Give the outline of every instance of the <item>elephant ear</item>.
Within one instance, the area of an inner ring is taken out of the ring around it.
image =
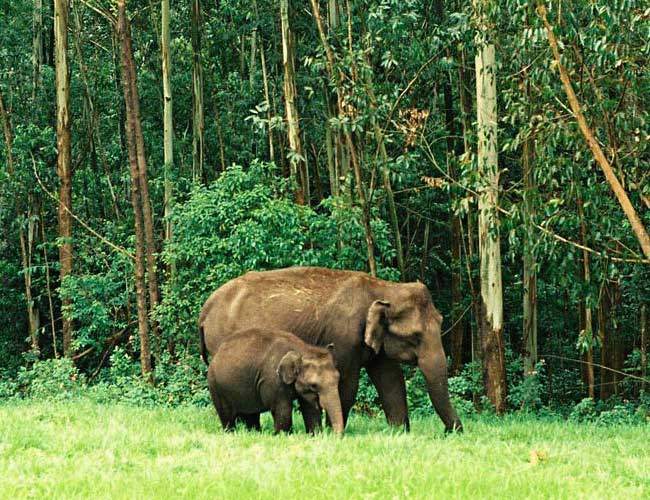
[[[376,300],[371,305],[368,311],[364,336],[364,341],[368,346],[372,348],[375,353],[379,353],[382,345],[385,331],[385,317],[387,309],[390,305],[390,303],[382,300]]]
[[[288,351],[283,357],[278,365],[277,372],[282,382],[288,385],[294,383],[302,367],[302,357],[297,351]]]

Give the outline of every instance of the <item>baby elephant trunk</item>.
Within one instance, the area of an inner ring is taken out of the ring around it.
[[[337,434],[342,435],[344,431],[344,422],[341,404],[338,389],[339,388],[335,387],[333,389],[323,392],[319,395],[319,402],[321,407],[326,411],[332,426],[333,431]]]

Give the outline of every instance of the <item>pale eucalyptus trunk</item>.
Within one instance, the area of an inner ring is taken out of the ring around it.
[[[193,174],[195,179],[199,180],[203,179],[204,174],[203,170],[205,145],[204,144],[204,116],[203,83],[203,71],[201,58],[202,42],[201,36],[202,24],[201,0],[192,0],[191,10],[192,24],[192,52],[193,56],[192,63],[193,101],[193,145],[192,149],[193,165]]]
[[[283,84],[288,140],[292,156],[289,160],[291,175],[296,181],[299,188],[297,195],[297,202],[301,204],[309,204],[309,184],[307,176],[306,158],[301,144],[298,112],[296,103],[297,95],[295,80],[295,68],[292,35],[289,22],[289,0],[280,0],[281,33],[282,37],[283,68],[284,76]]]
[[[32,57],[33,61],[32,92],[32,102],[36,101],[37,94],[40,87],[42,79],[41,74],[41,67],[44,59],[43,42],[43,0],[34,0],[33,5],[33,53]]]
[[[161,0],[161,45],[162,67],[163,93],[163,112],[164,168],[164,205],[165,227],[165,239],[169,241],[172,237],[173,227],[170,219],[173,200],[173,185],[171,179],[171,173],[174,167],[173,150],[173,105],[171,81],[170,33],[170,0]]]
[[[477,37],[476,72],[478,145],[479,199],[479,242],[481,297],[482,343],[483,372],[485,393],[498,414],[503,414],[506,407],[506,391],[504,349],[502,336],[503,322],[503,308],[498,203],[499,176],[497,150],[497,123],[496,80],[497,72],[495,48],[493,41],[489,39],[487,22],[484,16],[488,1],[475,0],[479,18],[479,33]]]
[[[62,242],[59,247],[60,273],[61,283],[72,271],[73,260],[71,239],[72,235],[72,208],[71,191],[72,187],[71,152],[70,92],[70,85],[68,59],[68,4],[67,0],[54,0],[55,63],[56,83],[57,125],[57,173],[60,181],[58,213],[59,229],[59,237]],[[62,319],[63,352],[65,356],[72,356],[72,323],[64,312]],[[64,298],[61,305],[64,310],[70,306],[70,299]]]

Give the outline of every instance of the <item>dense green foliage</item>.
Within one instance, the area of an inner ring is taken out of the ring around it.
[[[73,2],[70,17],[70,45],[74,215],[121,251],[74,222],[74,273],[62,284],[58,279],[57,201],[48,194],[57,192],[52,20],[50,3],[45,2],[41,80],[33,89],[32,1],[0,2],[0,89],[12,138],[13,173],[9,170],[7,144],[0,140],[0,318],[0,396],[43,397],[55,392],[61,397],[84,386],[100,399],[174,404],[207,401],[196,341],[196,315],[206,296],[223,282],[246,271],[302,264],[368,270],[362,215],[352,169],[340,178],[341,193],[334,193],[328,167],[328,135],[349,129],[357,145],[380,277],[426,282],[445,320],[444,331],[457,319],[463,326],[462,370],[449,381],[452,393],[465,414],[483,408],[480,362],[472,356],[471,336],[478,323],[473,306],[479,286],[476,247],[476,194],[483,186],[477,174],[474,97],[475,14],[470,1],[371,0],[339,2],[340,24],[327,27],[341,89],[328,74],[325,55],[308,3],[291,2],[301,136],[311,180],[311,197],[304,206],[297,204],[284,116],[282,54],[277,2],[232,0],[203,3],[201,62],[204,76],[205,162],[200,172],[193,167],[191,1],[172,2],[172,84],[174,104],[173,239],[163,240],[163,138],[159,3],[140,0],[129,1],[163,301],[153,315],[160,323],[161,337],[155,353],[155,388],[140,378],[133,261],[134,240],[118,47],[112,26],[102,14],[113,15],[113,1]],[[500,195],[508,398],[509,407],[569,415],[579,420],[598,420],[604,411],[633,417],[648,404],[641,387],[641,307],[650,305],[650,272],[628,223],[569,112],[544,29],[531,1],[494,2],[489,36],[497,45],[498,75]],[[641,0],[547,2],[566,65],[588,120],[646,227],[650,227],[650,42],[650,10]],[[537,273],[539,359],[535,375],[523,377],[522,311],[524,239],[531,233]],[[615,395],[610,401],[586,401],[583,355],[593,347],[596,383]],[[411,409],[420,414],[431,414],[420,374],[406,368]],[[25,274],[40,318],[39,351],[29,350]],[[392,231],[388,193],[381,174],[386,166],[394,195],[405,269],[400,277],[396,234]],[[61,317],[73,319],[74,364],[54,358],[61,353]],[[376,394],[366,379],[362,380],[358,410],[376,412]],[[452,216],[461,218],[461,260],[452,260]],[[530,148],[534,187],[527,191],[522,184],[524,144]],[[18,230],[28,235],[29,262],[23,264]],[[460,302],[453,303],[452,272],[460,273]],[[345,115],[333,112],[336,90],[344,96]],[[584,308],[593,311],[592,332],[584,328]],[[583,248],[588,248],[590,280],[585,279]],[[607,368],[617,371],[614,381],[605,378]],[[328,23],[326,2],[321,1],[321,14]],[[442,337],[449,355],[450,333]],[[265,72],[270,95],[264,98]]]
[[[646,498],[650,489],[647,427],[569,423],[547,418],[509,417],[499,421],[485,416],[467,421],[467,434],[443,438],[438,420],[415,418],[411,434],[396,433],[378,419],[353,418],[342,440],[328,434],[314,437],[299,433],[287,436],[272,436],[270,419],[264,418],[262,435],[241,430],[231,434],[222,433],[212,409],[183,408],[140,408],[124,405],[104,406],[80,400],[57,403],[0,404],[0,491],[8,498],[46,497],[53,498],[89,497],[112,498],[312,498],[363,498],[371,496],[397,498],[607,498]]]

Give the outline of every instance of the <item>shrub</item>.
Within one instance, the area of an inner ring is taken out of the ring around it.
[[[317,210],[292,202],[292,188],[290,182],[275,174],[275,166],[255,161],[246,170],[238,166],[229,167],[210,187],[196,186],[187,202],[176,207],[173,215],[174,237],[163,250],[163,261],[175,271],[174,279],[166,283],[163,301],[156,312],[168,341],[186,341],[196,339],[196,321],[201,307],[211,292],[227,281],[251,270],[265,270],[296,265],[317,265],[336,268],[364,269],[366,264],[365,241],[359,211],[355,208],[349,208],[335,199],[325,200]],[[389,227],[376,216],[371,223],[377,248],[379,273],[383,278],[397,278],[397,271],[381,264],[394,255],[389,237]]]
[[[46,360],[37,361],[30,367],[21,367],[16,378],[19,392],[26,397],[53,400],[66,399],[74,395],[85,386],[85,378],[77,369],[70,358],[55,358]]]

